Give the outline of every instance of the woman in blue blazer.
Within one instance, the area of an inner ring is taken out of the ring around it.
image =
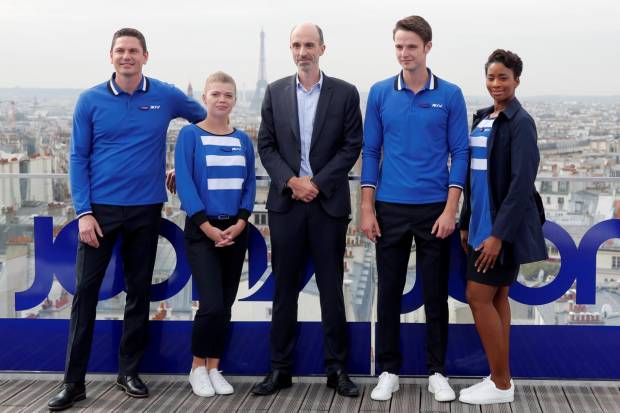
[[[542,230],[543,212],[539,212],[536,200],[538,196],[534,184],[539,162],[536,127],[532,118],[515,97],[515,90],[519,85],[523,64],[518,55],[498,48],[490,55],[485,67],[487,89],[493,99],[493,106],[480,110],[475,114],[470,139],[470,167],[464,193],[464,202],[460,219],[462,245],[467,255],[467,287],[466,294],[489,364],[491,375],[475,385],[461,391],[459,400],[466,403],[479,404],[510,402],[514,401],[514,387],[510,374],[509,353],[510,308],[508,298],[510,285],[517,279],[520,264],[547,259],[547,252]]]

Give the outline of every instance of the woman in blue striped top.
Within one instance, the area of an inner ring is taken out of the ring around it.
[[[520,83],[523,66],[522,60],[514,53],[498,48],[488,58],[485,68],[487,89],[493,100],[493,106],[479,110],[475,115],[470,140],[470,168],[464,190],[464,199],[460,220],[462,245],[467,255],[468,266],[466,295],[486,354],[491,374],[481,382],[461,390],[459,400],[466,403],[481,404],[512,402],[514,398],[514,387],[509,366],[509,345],[511,312],[508,298],[510,285],[517,279],[520,264],[547,259],[547,255],[542,226],[543,217],[537,206],[537,194],[534,183],[540,159],[534,120],[516,99],[515,92]]]
[[[187,257],[199,295],[199,307],[194,319],[192,335],[192,347],[193,361],[189,379],[193,392],[199,396],[208,397],[218,394],[232,394],[233,388],[218,371],[219,361],[225,348],[232,307],[236,297],[248,241],[247,221],[253,209],[256,189],[253,146],[249,137],[243,132],[230,126],[229,116],[236,102],[236,87],[233,78],[222,72],[216,72],[207,78],[203,99],[207,109],[208,117],[195,125],[187,125],[181,130],[177,140],[175,155],[176,185],[183,209],[187,214],[184,231]]]

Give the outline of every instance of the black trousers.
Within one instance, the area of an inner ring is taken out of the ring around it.
[[[185,236],[186,254],[199,295],[199,308],[195,315],[192,331],[192,354],[197,357],[204,358],[222,358],[228,336],[228,329],[231,317],[231,308],[236,298],[248,242],[248,227],[236,238],[233,245],[226,247],[215,247],[215,243],[204,234],[188,217],[185,223]],[[222,220],[209,220],[210,224],[223,230],[237,222],[236,218]]]
[[[308,204],[297,200],[291,209],[282,213],[268,212],[272,251],[272,266],[275,276],[275,292],[273,302],[271,333],[271,367],[291,374],[293,361],[293,352],[296,340],[296,328],[298,309],[298,298],[301,279],[308,257],[312,258],[315,268],[316,281],[319,291],[324,340],[325,364],[328,373],[345,367],[347,353],[346,320],[343,293],[344,256],[347,226],[349,221],[347,217],[336,218],[327,214],[316,200]]]
[[[448,291],[449,239],[442,240],[431,234],[432,226],[443,211],[445,203],[410,205],[382,202],[376,201],[376,213],[382,236],[377,240],[376,253],[378,276],[378,301],[377,305],[378,321],[376,332],[377,350],[377,358],[380,369],[398,375],[402,362],[402,356],[400,346],[400,304],[406,279],[407,269],[412,241],[415,237],[417,266],[420,270],[422,278],[427,339],[427,364],[430,375],[436,372],[445,374],[444,368],[448,329]]]
[[[119,352],[119,373],[126,375],[134,375],[138,373],[138,368],[147,344],[150,300],[150,288],[158,241],[162,204],[140,206],[128,206],[92,205],[93,214],[102,230],[104,237],[99,239],[100,247],[94,248],[80,242],[78,246],[76,264],[77,281],[76,292],[73,299],[64,380],[68,383],[79,383],[84,381],[91,349],[99,291],[117,239],[122,236],[121,249],[127,294],[124,315],[123,330]]]

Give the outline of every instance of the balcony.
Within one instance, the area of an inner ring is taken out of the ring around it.
[[[147,399],[132,399],[116,389],[112,377],[95,377],[87,383],[87,399],[78,403],[67,412],[87,411],[92,412],[161,412],[165,413],[206,412],[262,412],[266,413],[323,412],[343,413],[348,412],[413,412],[434,413],[467,412],[471,413],[498,412],[528,413],[565,412],[611,413],[620,411],[620,391],[617,383],[592,383],[516,380],[515,402],[508,404],[479,407],[466,405],[459,402],[437,403],[428,392],[424,380],[412,378],[401,379],[400,390],[395,393],[391,401],[377,402],[370,399],[370,393],[375,382],[367,378],[355,378],[363,393],[359,398],[347,398],[340,396],[324,385],[324,379],[304,377],[294,382],[293,387],[269,396],[258,397],[251,394],[250,390],[255,378],[235,377],[231,381],[235,389],[234,395],[201,398],[194,395],[185,377],[145,376],[152,395]],[[4,412],[46,412],[46,401],[58,390],[60,377],[44,376],[23,375],[5,382],[0,378],[0,410]],[[457,390],[474,382],[470,379],[452,379],[453,387]]]
[[[268,334],[271,311],[271,273],[268,223],[264,205],[268,178],[259,176],[256,210],[251,220],[253,239],[234,308],[230,349],[221,366],[238,383],[235,396],[200,401],[190,395],[184,376],[189,365],[189,338],[196,305],[189,273],[176,253],[183,219],[177,196],[170,196],[161,216],[166,219],[160,240],[152,290],[151,338],[143,369],[150,379],[153,396],[145,402],[129,400],[114,390],[109,375],[117,370],[116,355],[125,294],[115,281],[123,274],[110,266],[101,294],[95,338],[97,346],[89,366],[90,375],[89,399],[78,406],[94,410],[137,409],[148,411],[187,411],[189,407],[211,411],[363,411],[368,410],[393,411],[418,405],[421,411],[462,411],[466,405],[432,403],[419,376],[424,376],[424,315],[416,282],[415,244],[412,249],[402,306],[401,333],[405,362],[403,366],[404,386],[391,403],[377,404],[368,399],[375,367],[373,354],[376,305],[376,273],[373,246],[358,230],[359,211],[355,207],[347,238],[344,287],[351,348],[348,369],[364,387],[364,397],[352,400],[339,398],[322,386],[323,379],[312,377],[323,373],[320,316],[317,287],[310,273],[299,299],[300,334],[297,348],[295,374],[302,376],[297,385],[270,398],[255,398],[249,395],[250,383],[269,369]],[[620,230],[616,195],[620,178],[569,178],[543,177],[537,183],[547,210],[546,233],[550,255],[549,261],[522,266],[518,282],[511,291],[513,320],[511,363],[515,377],[521,378],[512,411],[620,411],[619,382],[577,382],[535,381],[531,379],[620,380],[620,265]],[[74,274],[76,231],[66,175],[0,173],[0,189],[0,371],[17,373],[0,373],[0,406],[13,412],[39,409],[57,384],[63,367]],[[468,305],[464,302],[464,284],[460,251],[455,238],[450,283],[450,334],[447,368],[452,377],[480,377],[489,373]],[[352,205],[359,206],[358,178],[351,177]],[[546,200],[546,196],[564,196],[563,204]],[[469,384],[473,378],[454,379],[460,387]],[[51,372],[37,375],[22,372],[32,371]],[[183,374],[178,377],[156,374]]]

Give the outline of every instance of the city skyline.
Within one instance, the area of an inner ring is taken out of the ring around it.
[[[608,0],[586,3],[570,0],[561,4],[529,0],[514,4],[489,4],[479,1],[416,5],[403,1],[390,2],[390,7],[377,1],[314,2],[312,8],[283,2],[256,3],[245,0],[209,8],[196,1],[183,2],[182,6],[162,1],[138,1],[130,3],[111,2],[90,4],[70,0],[60,4],[36,0],[24,2],[9,0],[0,5],[0,45],[8,58],[3,68],[0,88],[20,87],[84,89],[105,80],[112,73],[108,52],[112,33],[122,26],[134,26],[144,32],[151,53],[145,74],[185,87],[190,81],[198,93],[206,76],[217,70],[224,70],[236,78],[240,89],[251,90],[256,83],[259,60],[259,35],[261,28],[265,30],[265,56],[268,82],[293,73],[295,69],[288,50],[288,35],[293,24],[308,20],[321,25],[325,33],[327,50],[320,63],[327,74],[340,77],[356,85],[360,91],[367,91],[374,82],[393,75],[400,70],[393,53],[391,31],[395,21],[409,14],[419,14],[427,18],[434,30],[433,48],[428,59],[429,66],[440,76],[459,85],[467,96],[486,96],[482,68],[488,54],[496,47],[508,48],[520,54],[524,61],[524,71],[518,96],[563,95],[607,96],[620,94],[620,79],[616,76],[620,63],[614,40],[620,39],[620,29],[616,23],[620,10],[618,3]]]

